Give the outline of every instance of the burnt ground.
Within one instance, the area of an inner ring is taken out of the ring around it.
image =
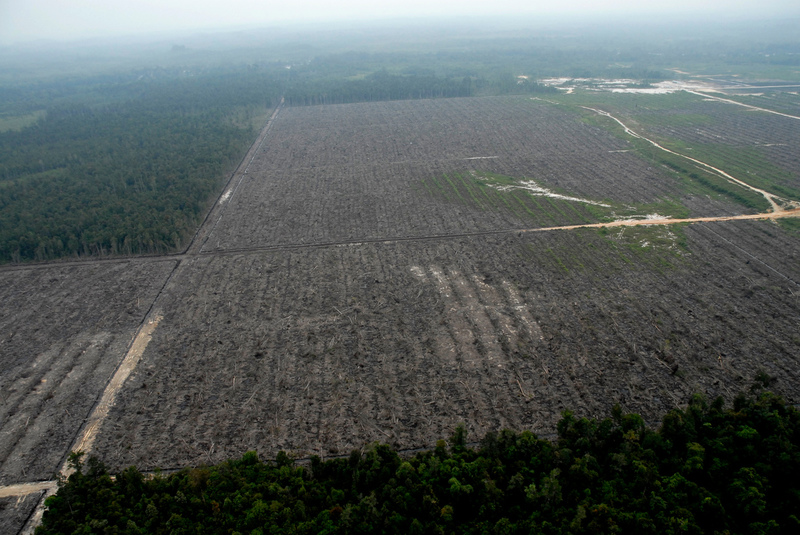
[[[642,215],[667,205],[683,205],[690,215],[727,215],[749,211],[715,194],[688,193],[671,170],[654,167],[607,131],[581,122],[578,116],[526,98],[495,98],[367,104],[283,109],[247,168],[231,180],[232,195],[217,205],[188,254],[162,258],[14,267],[0,269],[0,426],[0,476],[3,484],[50,478],[67,454],[82,425],[149,312],[162,316],[140,363],[122,389],[92,451],[113,467],[167,468],[214,462],[254,449],[267,458],[284,449],[297,456],[345,454],[375,439],[404,449],[431,446],[463,421],[474,439],[503,426],[551,435],[562,410],[571,409],[581,416],[605,417],[616,402],[652,423],[697,392],[728,399],[749,388],[758,371],[773,377],[772,390],[798,402],[800,235],[772,222],[733,222],[672,226],[537,232],[501,232],[589,222],[609,215],[586,204],[493,189],[481,181],[494,174],[517,179],[530,178],[559,193],[615,203]],[[0,522],[17,514],[5,501]]]

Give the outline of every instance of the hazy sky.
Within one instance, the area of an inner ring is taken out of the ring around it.
[[[0,0],[0,45],[44,39],[69,40],[112,35],[130,35],[177,30],[265,25],[289,21],[362,20],[408,17],[455,15],[469,16],[490,14],[505,15],[517,13],[529,15],[577,14],[600,13],[611,15],[656,13],[707,16],[711,13],[738,15],[749,12],[769,16],[800,13],[799,0],[663,0],[659,2],[640,0],[498,0],[478,2],[469,0],[268,0]]]

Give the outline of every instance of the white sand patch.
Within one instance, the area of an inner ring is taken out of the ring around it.
[[[618,93],[647,94],[667,94],[683,90],[682,89],[683,83],[674,81],[666,81],[653,84],[652,87],[610,87],[611,92]]]
[[[528,192],[533,195],[553,198],[605,207],[611,207],[609,205],[598,202],[585,199],[558,194],[551,191],[537,184],[531,179],[526,181],[521,181],[517,184],[506,185],[502,185],[487,183],[487,186],[491,187],[499,191],[523,190]]]
[[[656,213],[652,213],[643,216],[637,215],[620,218],[614,221],[636,221],[659,220],[664,220],[671,219],[671,216],[664,216]]]
[[[626,79],[578,78],[567,78],[563,77],[540,79],[539,83],[547,86],[554,87],[569,94],[574,92],[576,88],[581,87],[587,90],[596,91],[608,91],[618,93],[659,94],[666,94],[681,91],[692,91],[723,92],[729,85],[697,80],[688,81],[684,80],[672,80],[659,82],[641,88],[642,80]]]
[[[411,273],[418,279],[424,281],[427,279],[427,278],[423,270],[423,269],[418,266],[411,266],[410,269]]]
[[[542,84],[555,86],[558,85],[562,85],[565,83],[572,81],[577,81],[580,79],[577,79],[562,77],[560,78],[548,78],[540,80]]]

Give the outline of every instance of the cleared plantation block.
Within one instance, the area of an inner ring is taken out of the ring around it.
[[[704,175],[681,158],[628,139],[595,112],[520,97],[379,103],[282,109],[212,212],[188,252],[174,257],[5,268],[0,271],[0,484],[50,478],[59,467],[150,310],[137,352],[102,405],[92,451],[116,470],[134,464],[144,470],[214,463],[255,449],[267,459],[283,449],[298,457],[344,455],[375,440],[403,449],[429,447],[464,422],[473,438],[504,427],[552,435],[564,408],[583,416],[606,417],[615,403],[653,423],[698,392],[731,400],[758,376],[791,403],[800,401],[800,268],[797,223],[751,221],[561,230],[546,228],[632,218],[676,218],[753,213],[766,203],[758,192],[742,192],[719,176]],[[776,180],[780,170],[723,144],[703,145],[722,169],[729,156],[737,174],[753,165],[759,186]],[[706,121],[699,113],[669,124],[700,126]]]
[[[0,426],[0,484],[53,478],[95,401],[124,355],[127,347],[158,292],[175,266],[175,261],[123,262],[78,266],[56,265],[24,270],[0,269]]]
[[[358,104],[283,109],[235,194],[228,198],[222,216],[202,249],[206,252],[278,245],[320,243],[394,237],[411,237],[514,228],[561,225],[600,220],[577,201],[550,201],[519,190],[508,195],[505,202],[485,203],[482,198],[459,190],[467,183],[437,192],[430,187],[444,177],[497,174],[521,181],[532,180],[563,195],[617,204],[618,212],[637,212],[638,206],[681,197],[681,178],[660,167],[651,166],[635,153],[627,152],[632,146],[600,127],[587,125],[575,114],[529,98],[476,98]],[[713,204],[706,212],[687,199],[690,211],[706,214],[731,211]]]
[[[345,455],[371,441],[386,442],[400,448],[429,447],[463,421],[474,438],[501,428],[530,429],[548,436],[564,409],[574,410],[578,416],[606,416],[615,402],[653,422],[697,392],[730,400],[762,371],[774,379],[770,387],[793,403],[800,399],[800,372],[798,239],[770,222],[739,222],[688,226],[530,233],[428,241],[325,247],[196,258],[183,264],[160,305],[164,316],[142,360],[121,393],[99,435],[95,452],[115,469],[134,464],[146,470],[217,462],[255,449],[266,459],[285,449],[295,455]]]

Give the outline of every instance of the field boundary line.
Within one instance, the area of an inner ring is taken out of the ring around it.
[[[152,337],[153,332],[162,318],[161,314],[154,312],[156,304],[181,264],[181,259],[176,259],[175,265],[154,297],[149,307],[126,349],[125,355],[117,366],[83,422],[76,432],[71,446],[62,456],[59,466],[59,474],[68,477],[71,472],[68,465],[68,459],[71,451],[79,451],[79,447],[84,446],[84,453],[90,452],[97,434],[105,418],[116,400],[116,396],[129,376],[135,369]],[[45,490],[33,511],[19,532],[24,535],[33,534],[36,527],[40,525],[45,506],[45,499],[56,491],[56,486]]]
[[[745,214],[729,216],[715,216],[679,219],[649,219],[629,220],[534,228],[512,228],[456,233],[415,236],[393,236],[329,242],[277,244],[185,253],[179,253],[157,256],[132,257],[123,259],[105,258],[76,262],[8,266],[7,271],[19,271],[45,269],[58,267],[83,266],[107,263],[136,262],[153,262],[172,261],[181,262],[190,258],[223,256],[272,251],[334,247],[381,243],[387,244],[404,242],[441,240],[517,233],[540,232],[586,228],[595,228],[629,226],[667,225],[689,223],[720,222],[742,220],[770,220],[800,217],[800,207],[781,211],[753,214]],[[0,272],[5,270],[0,267]]]
[[[91,265],[104,264],[136,263],[149,261],[160,262],[174,260],[181,258],[184,253],[169,253],[167,254],[161,254],[132,256],[104,257],[86,258],[78,260],[63,259],[50,261],[19,264],[7,264],[0,266],[0,272],[6,272],[76,267],[83,267]]]
[[[301,243],[257,246],[202,252],[195,256],[210,257],[276,251],[351,246],[355,247],[366,244],[390,244],[406,242],[444,240],[458,238],[466,238],[518,233],[528,233],[583,229],[584,228],[608,228],[634,226],[654,226],[747,220],[770,220],[800,217],[800,207],[778,212],[772,212],[726,216],[714,216],[678,219],[664,218],[660,219],[619,220],[608,222],[592,223],[536,228],[516,228],[444,234],[402,237],[385,237],[333,242]]]
[[[118,393],[124,383],[137,366],[152,338],[153,333],[163,318],[161,314],[156,314],[153,318],[145,323],[138,332],[125,356],[105,388],[99,401],[87,419],[82,431],[78,438],[74,443],[71,451],[82,452],[87,454],[91,452],[99,429],[115,402]],[[67,476],[73,471],[67,466],[61,468],[61,473]]]

